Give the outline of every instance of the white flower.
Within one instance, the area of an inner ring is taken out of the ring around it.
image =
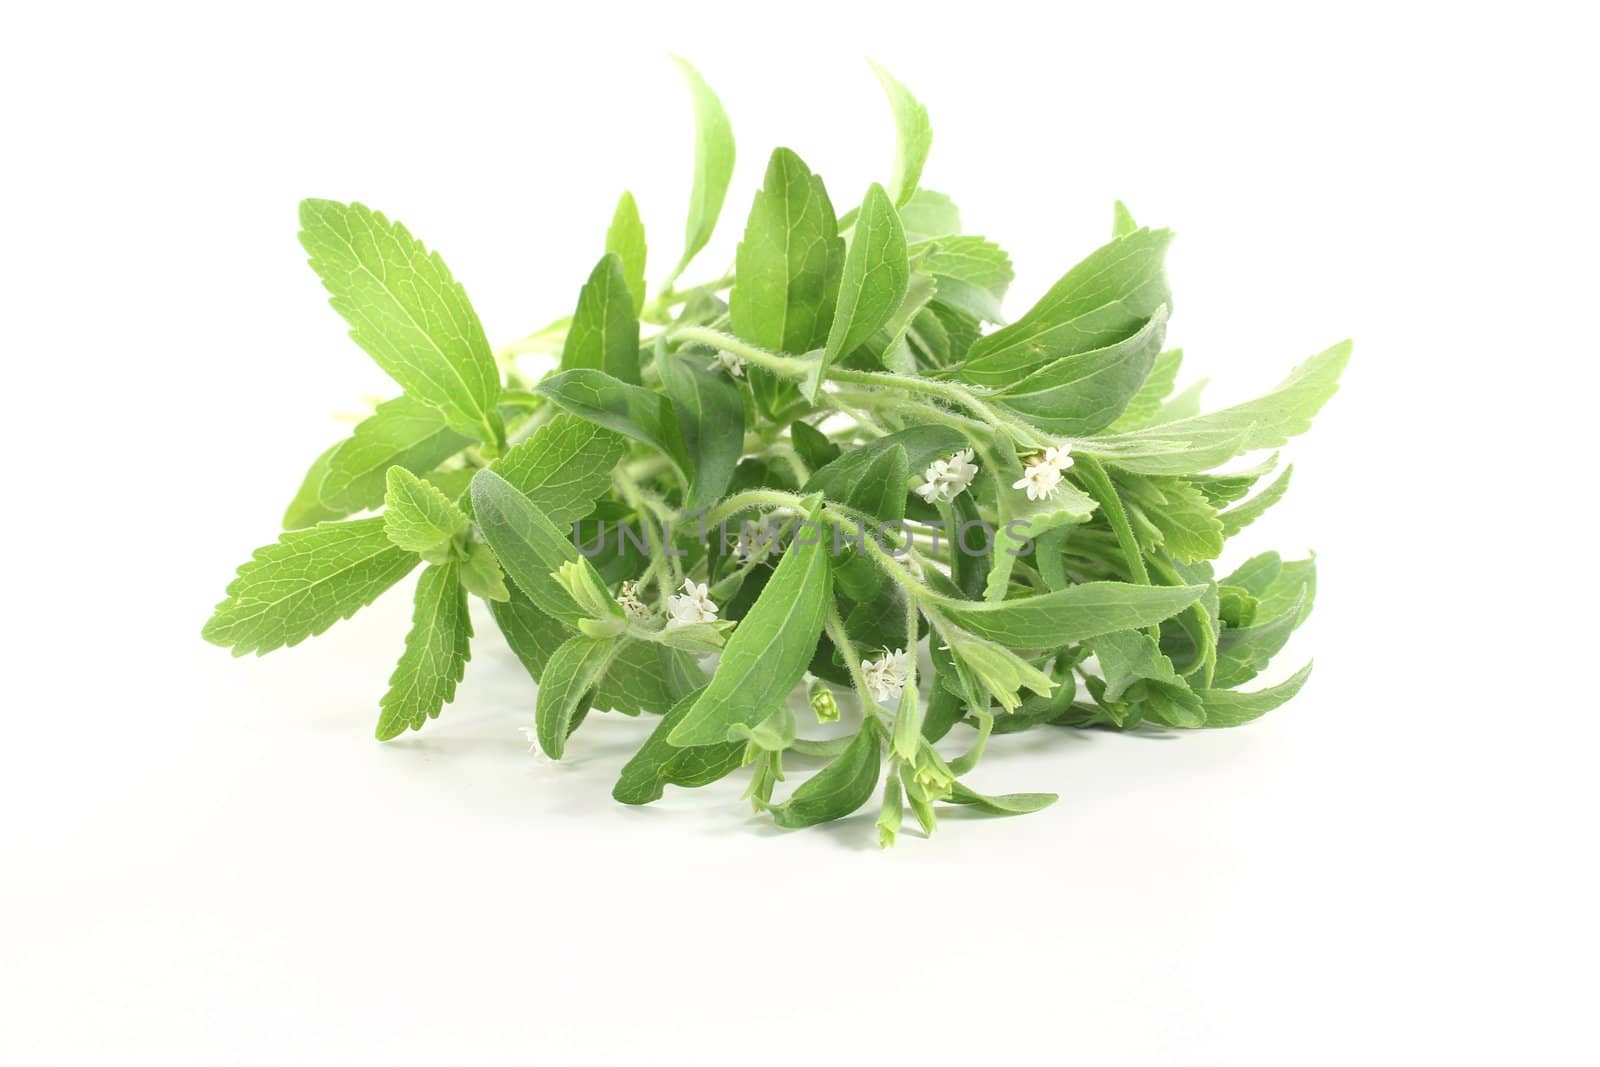
[[[683,591],[669,597],[670,626],[675,626],[716,621],[718,606],[711,600],[706,583],[697,584],[687,578],[682,587]]]
[[[1025,489],[1029,500],[1045,499],[1052,496],[1062,481],[1061,470],[1043,458],[1038,458],[1026,468],[1023,477],[1012,484],[1013,489]]]
[[[716,354],[716,359],[727,372],[734,378],[742,378],[744,374],[744,360],[729,352],[719,350]]]
[[[528,753],[536,755],[539,753],[537,734],[535,728],[523,726],[518,728],[528,743]]]
[[[1068,449],[1063,446],[1053,446],[1045,449],[1042,455],[1042,461],[1052,466],[1059,472],[1064,472],[1073,466],[1073,460]]]
[[[638,581],[626,581],[621,584],[616,600],[628,616],[635,619],[644,620],[651,616],[648,607],[638,599]]]
[[[928,503],[951,500],[970,486],[979,469],[973,461],[974,451],[970,448],[959,451],[949,457],[933,461],[924,472],[922,483],[913,489]]]
[[[903,648],[892,652],[885,650],[883,655],[875,660],[863,660],[861,665],[864,678],[873,701],[883,703],[897,699],[905,686],[911,667],[910,657]]]
[[[742,524],[733,551],[734,559],[741,563],[746,562],[752,558],[760,551],[770,547],[773,539],[773,532],[766,517],[764,516],[756,522],[746,522]]]

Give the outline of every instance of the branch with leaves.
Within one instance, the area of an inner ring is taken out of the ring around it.
[[[879,840],[893,844],[907,808],[926,834],[944,803],[1010,816],[1054,802],[1046,792],[986,796],[964,783],[994,736],[1030,729],[1237,727],[1284,703],[1306,683],[1309,664],[1279,684],[1246,691],[1312,609],[1315,565],[1264,552],[1220,577],[1215,566],[1227,543],[1286,493],[1291,467],[1277,472],[1277,452],[1332,397],[1351,350],[1347,341],[1309,358],[1263,398],[1202,414],[1196,387],[1177,391],[1182,352],[1165,347],[1170,297],[1162,266],[1170,231],[1139,227],[1119,202],[1109,242],[1072,267],[1018,320],[1002,317],[1012,264],[993,241],[964,233],[953,201],[919,185],[932,136],[924,107],[880,67],[898,131],[891,176],[840,217],[822,180],[792,151],[778,148],[754,197],[733,271],[690,286],[679,282],[714,233],[734,166],[732,128],[717,97],[681,60],[695,110],[695,168],[683,252],[654,295],[647,290],[645,229],[632,194],[624,193],[571,314],[496,350],[447,266],[398,223],[359,204],[305,201],[300,239],[353,338],[403,389],[315,460],[284,515],[285,532],[244,564],[202,633],[238,655],[292,646],[352,615],[418,568],[412,627],[378,710],[381,741],[422,728],[453,699],[471,652],[471,597],[478,597],[538,686],[531,734],[556,759],[592,710],[660,718],[617,781],[615,798],[636,805],[752,767],[747,798],[785,828],[841,819],[880,795]],[[936,749],[958,725],[975,733],[959,757]],[[777,800],[787,770],[820,759],[825,763]],[[835,736],[799,738],[796,706]]]

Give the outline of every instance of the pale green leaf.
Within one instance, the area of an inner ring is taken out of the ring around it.
[[[412,626],[405,640],[405,649],[389,681],[389,688],[380,703],[381,712],[375,736],[380,740],[389,740],[409,729],[419,731],[429,718],[437,718],[444,704],[450,703],[463,676],[473,634],[465,593],[458,579],[458,567],[454,564],[425,567],[415,588]]]
[[[635,314],[643,308],[646,292],[645,276],[647,259],[646,235],[633,194],[625,191],[620,198],[606,237],[606,251],[620,258],[626,283]]]
[[[735,163],[735,144],[729,120],[719,100],[696,69],[682,58],[674,57],[688,85],[695,118],[696,136],[694,173],[686,225],[685,248],[674,278],[708,242],[715,228],[726,194]]]
[[[384,518],[386,534],[396,546],[416,553],[428,553],[445,545],[468,530],[471,520],[443,492],[397,465],[388,471]]]
[[[806,385],[808,397],[814,402],[829,365],[861,344],[888,322],[906,296],[910,272],[905,236],[894,207],[881,186],[873,184],[866,195],[844,263],[835,314],[826,338],[824,351]]]
[[[907,88],[881,66],[872,61],[872,66],[889,100],[896,126],[896,149],[894,163],[887,187],[890,197],[897,206],[907,203],[916,191],[931,146],[932,132],[926,109],[912,95]]]
[[[561,370],[588,369],[605,372],[621,381],[636,385],[640,383],[639,358],[639,326],[620,255],[608,252],[598,263],[582,288],[563,347],[559,365]]]
[[[463,290],[436,253],[431,253],[401,225],[362,205],[320,200],[304,200],[300,208],[301,242],[330,294],[333,307],[351,324],[351,337],[413,398],[441,409],[451,429],[497,447],[503,443],[504,431],[496,405],[501,387],[496,363],[481,325]]]
[[[257,549],[251,560],[240,567],[223,600],[201,633],[209,642],[232,649],[234,655],[263,654],[318,634],[368,604],[401,579],[418,563],[417,555],[395,547],[388,539],[381,516],[285,532],[276,543]]]
[[[552,759],[561,759],[568,736],[590,707],[595,690],[614,653],[616,643],[614,639],[578,635],[570,638],[557,648],[546,664],[540,678],[535,709],[535,730],[540,749]]]
[[[615,433],[572,414],[559,413],[525,440],[512,447],[491,466],[493,471],[526,497],[556,526],[565,526],[593,512],[596,500],[610,487],[614,469],[626,451],[625,441]]]
[[[938,596],[938,610],[965,630],[1011,649],[1052,648],[1119,630],[1143,627],[1168,619],[1204,594],[1206,586],[1146,586],[1115,582],[1095,582],[1076,585],[1060,591],[1000,602],[971,602]]]

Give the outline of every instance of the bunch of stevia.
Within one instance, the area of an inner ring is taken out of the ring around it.
[[[646,237],[631,195],[624,196],[571,316],[496,352],[447,266],[398,224],[358,204],[304,202],[301,239],[354,339],[404,389],[316,460],[284,517],[287,532],[243,565],[203,636],[240,654],[293,645],[357,611],[421,564],[412,628],[380,706],[379,739],[421,727],[452,699],[470,653],[469,593],[485,599],[507,642],[538,682],[534,737],[556,759],[591,709],[663,716],[613,790],[625,804],[659,799],[666,784],[701,787],[751,764],[748,796],[785,828],[838,819],[865,805],[883,782],[880,839],[892,844],[906,805],[927,832],[942,801],[1003,815],[1040,809],[1053,794],[982,795],[963,783],[992,735],[1040,727],[1236,726],[1297,693],[1310,667],[1277,686],[1241,693],[1311,610],[1314,564],[1260,554],[1223,578],[1212,571],[1225,542],[1284,495],[1290,467],[1252,494],[1277,461],[1217,473],[1230,459],[1282,446],[1333,394],[1349,344],[1312,356],[1265,398],[1200,415],[1195,388],[1172,395],[1182,354],[1162,348],[1170,299],[1161,264],[1170,233],[1138,227],[1119,203],[1110,241],[1070,270],[1026,314],[1006,325],[999,306],[1013,274],[1005,252],[983,237],[963,234],[953,202],[917,184],[931,138],[925,110],[882,70],[899,137],[891,178],[839,216],[821,180],[790,150],[773,152],[730,273],[696,286],[678,280],[713,232],[734,163],[731,129],[717,97],[686,64],[698,132],[685,250],[661,287],[646,291]],[[833,740],[798,739],[791,698],[802,684],[819,721],[839,721],[840,691],[852,694],[861,722]],[[967,752],[949,760],[932,747],[958,724],[973,730]],[[778,801],[786,769],[824,762]],[[918,680],[917,648],[926,637],[932,677]]]

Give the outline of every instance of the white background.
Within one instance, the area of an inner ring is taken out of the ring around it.
[[[1297,6],[721,5],[685,2],[648,9],[568,5],[39,5],[10,12],[0,40],[4,135],[5,461],[4,731],[0,753],[0,1061],[21,1064],[813,1062],[1118,1063],[1593,1062],[1595,733],[1592,413],[1596,394],[1593,37],[1569,5]],[[678,252],[690,164],[691,120],[669,49],[694,58],[728,106],[740,161],[706,274],[727,261],[767,152],[784,143],[824,174],[841,210],[889,169],[891,119],[863,55],[885,62],[930,108],[936,143],[924,177],[1015,258],[1014,314],[1107,235],[1116,196],[1145,223],[1173,226],[1174,338],[1223,403],[1272,385],[1294,362],[1348,335],[1358,342],[1343,390],[1290,455],[1298,468],[1289,500],[1242,538],[1247,547],[1319,552],[1319,607],[1274,674],[1316,655],[1317,673],[1300,699],[1249,728],[1160,738],[1048,732],[1000,740],[973,780],[981,789],[1059,791],[1059,805],[1021,820],[946,819],[937,835],[877,851],[868,810],[831,828],[787,834],[750,815],[733,781],[633,811],[608,799],[616,769],[650,724],[596,716],[558,767],[528,756],[515,727],[532,721],[532,688],[486,619],[458,701],[421,734],[379,746],[370,731],[409,613],[403,592],[299,648],[236,662],[197,635],[237,563],[268,539],[307,462],[345,430],[329,416],[394,389],[346,338],[295,240],[298,198],[360,199],[401,219],[446,257],[498,341],[568,312],[623,187],[639,195],[657,277]]]

